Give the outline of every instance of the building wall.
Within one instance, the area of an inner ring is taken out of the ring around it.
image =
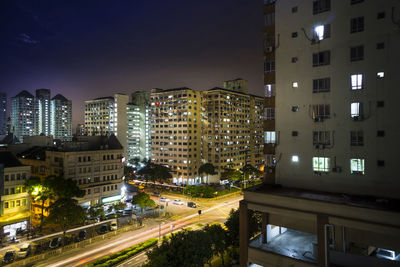
[[[51,133],[55,139],[60,139],[64,141],[72,141],[72,103],[70,100],[64,101],[57,99],[51,99],[51,123],[50,127]]]
[[[198,169],[202,163],[201,158],[201,92],[186,88],[179,89],[170,89],[166,90],[156,89],[152,89],[150,98],[151,104],[151,159],[154,163],[164,165],[168,167],[172,170],[173,181],[179,183],[194,183],[196,179],[199,182]]]
[[[7,134],[7,97],[6,93],[1,93],[0,91],[0,135],[3,135]]]
[[[35,112],[34,103],[34,97],[22,97],[24,96],[16,97],[11,97],[11,132],[14,133],[17,138],[22,142],[24,135],[34,135],[35,131],[34,124],[34,116]]]
[[[397,61],[400,43],[399,25],[392,22],[392,7],[394,7],[394,19],[398,17],[400,6],[397,1],[365,1],[352,5],[347,1],[331,1],[330,11],[313,15],[313,1],[293,1],[276,1],[276,34],[280,36],[279,46],[276,50],[276,128],[277,142],[276,153],[279,157],[277,165],[277,183],[297,187],[351,193],[398,197],[399,182],[397,181],[396,160],[396,148],[400,146],[398,135],[400,133],[398,124],[393,122],[399,91],[395,89],[400,81],[400,76],[396,75]],[[312,44],[314,26],[330,24],[330,37]],[[329,131],[330,144],[318,149],[313,142],[313,131]],[[330,78],[330,92],[313,93],[313,79]],[[330,105],[330,116],[322,121],[315,122],[314,105]],[[313,67],[313,54],[330,50],[330,64]],[[329,166],[326,166],[327,171],[314,171],[313,166],[313,157],[329,157]],[[365,164],[364,173],[351,174],[350,159],[363,159]],[[352,119],[350,106],[354,101],[363,103],[363,116],[358,120]],[[364,46],[363,60],[350,61],[351,47]],[[351,18],[364,17],[363,31],[351,33]],[[350,131],[360,131],[363,135],[363,145],[359,146],[351,145],[350,138]],[[352,90],[351,77],[355,74],[363,74],[362,89]],[[384,78],[377,78],[377,72],[384,72]],[[291,160],[294,155],[298,156],[298,163]],[[293,131],[298,133],[295,137]]]
[[[263,134],[262,125],[263,111],[262,107],[263,103],[263,98],[250,95],[229,90],[213,88],[214,89],[203,91],[202,103],[203,113],[203,156],[206,162],[212,163],[219,174],[226,168],[240,169],[247,164],[251,164],[255,167],[259,168],[264,164],[263,155]]]
[[[38,135],[43,134],[47,136],[50,135],[50,127],[51,123],[50,118],[50,90],[48,89],[37,89],[36,91],[35,104],[35,127],[36,131],[35,134]]]

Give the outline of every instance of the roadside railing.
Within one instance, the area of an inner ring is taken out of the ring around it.
[[[45,252],[41,254],[28,257],[28,258],[16,261],[5,266],[9,267],[16,267],[25,266],[41,260],[48,259],[49,257],[57,255],[77,248],[81,248],[91,244],[98,241],[108,239],[119,234],[120,234],[143,227],[144,226],[130,225],[122,228],[115,230],[117,231],[112,231],[105,234],[96,236],[82,241],[67,245],[63,247]]]

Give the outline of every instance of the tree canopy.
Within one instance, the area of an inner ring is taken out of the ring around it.
[[[162,244],[147,253],[149,261],[145,266],[152,267],[160,266],[181,267],[201,267],[212,258],[213,252],[210,248],[212,245],[212,240],[210,235],[203,230],[191,231],[183,230],[175,234],[172,234],[170,240],[163,240]]]
[[[161,182],[165,182],[172,178],[172,175],[170,169],[162,165],[155,164],[150,161],[148,161],[144,167],[138,171],[138,175],[142,175],[146,178],[144,179],[150,180],[154,182],[157,181]]]
[[[203,164],[199,167],[198,172],[200,174],[201,174],[205,173],[207,176],[207,184],[209,181],[208,177],[209,175],[213,175],[218,174],[215,172],[215,168],[212,163],[206,163],[204,164]]]
[[[150,197],[147,193],[143,192],[140,193],[133,197],[132,202],[132,204],[139,205],[139,207],[141,208],[141,212],[143,215],[143,210],[148,207],[151,207],[155,205],[155,203]]]
[[[228,245],[231,245],[237,247],[239,246],[239,231],[240,227],[239,222],[239,209],[234,210],[233,208],[230,212],[229,216],[225,224],[228,229],[227,232],[227,239]],[[259,215],[253,211],[252,210],[248,210],[248,237],[249,239],[259,232],[261,228],[261,219]]]
[[[238,170],[231,168],[226,168],[221,174],[221,180],[230,179],[228,180],[236,181],[241,180],[242,176],[242,173]]]

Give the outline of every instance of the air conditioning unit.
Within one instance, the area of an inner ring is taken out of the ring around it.
[[[342,171],[341,167],[340,167],[336,166],[338,167],[333,167],[332,170],[332,172],[340,173]]]
[[[266,52],[271,53],[269,52],[273,52],[274,48],[275,47],[269,46],[267,47],[266,48]]]

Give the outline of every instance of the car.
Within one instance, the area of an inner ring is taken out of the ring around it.
[[[400,253],[397,253],[394,251],[381,248],[378,248],[376,251],[376,257],[391,260],[398,260],[400,257]]]
[[[117,222],[118,221],[115,220],[111,221],[110,228],[111,231],[116,231],[118,229]]]
[[[188,202],[187,205],[188,207],[195,208],[197,207],[196,203],[192,202]]]
[[[14,261],[16,257],[16,254],[14,250],[8,250],[5,254],[3,258],[3,262],[6,263],[10,263]]]
[[[161,202],[169,202],[170,200],[168,198],[162,197],[160,199]]]
[[[30,243],[27,243],[23,244],[20,248],[20,249],[17,253],[18,258],[26,258],[31,252],[31,247]]]
[[[132,210],[130,209],[127,209],[123,210],[123,211],[122,215],[125,216],[131,216],[132,214]]]
[[[78,234],[78,241],[81,241],[86,239],[87,235],[87,234],[86,230],[81,230]]]
[[[61,244],[61,237],[57,237],[53,238],[49,245],[49,248],[52,249],[58,248]]]
[[[184,204],[181,200],[177,199],[176,198],[173,202],[173,204],[178,205],[183,205]]]
[[[162,195],[158,192],[153,192],[153,194],[151,195],[158,197],[159,197]]]
[[[108,231],[107,225],[103,225],[99,228],[98,232],[100,235],[103,234],[107,233]]]

